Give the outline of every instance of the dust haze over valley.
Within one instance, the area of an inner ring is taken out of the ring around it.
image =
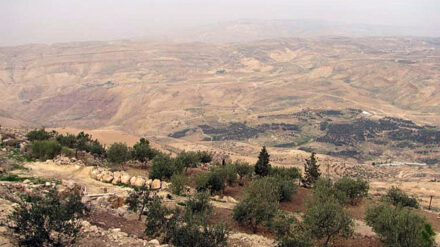
[[[335,179],[347,175],[370,181],[370,193],[377,196],[393,185],[399,186],[407,192],[418,197],[423,206],[428,205],[431,196],[440,197],[440,58],[440,4],[436,1],[317,1],[197,1],[95,1],[91,3],[43,1],[4,1],[0,5],[0,125],[25,130],[43,127],[63,133],[77,134],[83,129],[108,146],[115,142],[124,142],[131,146],[141,137],[147,138],[156,149],[175,154],[184,151],[207,150],[230,160],[244,160],[254,164],[262,146],[268,147],[273,165],[303,169],[304,159],[316,151],[323,173]],[[440,209],[439,198],[432,205]],[[51,172],[42,170],[40,175]]]

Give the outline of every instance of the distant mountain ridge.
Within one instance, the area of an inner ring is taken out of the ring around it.
[[[388,25],[380,25],[364,24],[346,23],[311,20],[286,20],[282,19],[276,20],[257,20],[245,19],[243,20],[232,21],[193,27],[178,31],[167,33],[166,35],[154,34],[144,38],[151,39],[162,39],[175,40],[189,42],[201,42],[216,43],[239,42],[246,42],[260,40],[286,38],[304,38],[328,36],[363,37],[386,36],[409,36],[432,37],[440,37],[440,30],[434,29],[423,29],[412,27],[399,27]]]

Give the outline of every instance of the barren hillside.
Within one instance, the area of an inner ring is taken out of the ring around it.
[[[74,127],[94,129],[114,129],[140,136],[154,136],[163,139],[168,144],[176,138],[181,138],[190,143],[200,142],[204,145],[214,145],[209,140],[218,141],[219,146],[227,140],[247,142],[251,145],[287,145],[294,142],[296,147],[326,136],[325,130],[314,131],[324,119],[313,123],[290,118],[308,109],[315,111],[329,110],[360,111],[360,115],[335,119],[330,117],[330,121],[353,123],[360,117],[376,120],[386,117],[394,117],[413,121],[421,128],[427,124],[431,130],[440,121],[440,72],[440,40],[416,38],[311,38],[307,39],[286,39],[224,44],[135,42],[128,41],[75,43],[47,45],[34,45],[0,48],[0,117],[8,119],[9,125],[29,126],[42,125],[49,127]],[[326,147],[324,152],[336,152],[336,150]]]

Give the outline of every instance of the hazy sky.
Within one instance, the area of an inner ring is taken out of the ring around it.
[[[30,43],[46,43],[85,40],[103,40],[148,37],[149,33],[162,32],[170,32],[190,26],[201,25],[241,19],[306,19],[365,24],[376,24],[398,26],[410,26],[416,29],[440,30],[440,0],[297,0],[157,0],[0,0],[0,45],[12,45]]]

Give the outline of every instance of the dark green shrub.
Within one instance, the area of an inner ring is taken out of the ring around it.
[[[209,203],[209,194],[205,193],[199,193],[189,199],[184,203],[185,211],[183,214],[179,208],[170,210],[163,206],[159,197],[153,196],[146,207],[146,235],[154,237],[163,237],[164,241],[170,243],[174,246],[187,247],[213,247],[226,246],[226,242],[229,231],[222,224],[214,225],[209,225],[206,220],[211,211],[211,206]]]
[[[88,142],[85,147],[85,151],[86,151],[95,156],[104,156],[106,155],[106,151],[103,145],[97,140],[93,140],[93,141]]]
[[[191,246],[206,247],[213,247],[226,246],[226,242],[229,231],[221,224],[213,225],[209,225],[207,220],[212,211],[212,207],[209,201],[210,193],[202,192],[203,193],[198,193],[188,199],[185,203],[185,211],[181,217],[179,211],[174,211],[174,217],[170,219],[167,225],[168,227],[166,239],[168,239],[174,246],[193,247]]]
[[[29,132],[28,132],[26,136],[29,141],[33,142],[39,140],[37,141],[47,140],[53,137],[54,133],[52,132],[48,132],[43,128],[41,129],[36,129]]]
[[[196,188],[198,191],[202,191],[209,190],[211,194],[215,194],[216,192],[220,192],[224,190],[225,186],[226,178],[226,174],[220,169],[215,169],[211,171],[206,173],[199,176],[196,182]]]
[[[185,247],[215,247],[226,246],[227,236],[229,232],[223,225],[219,224],[208,227],[202,227],[197,223],[193,221],[189,220],[190,221],[179,222],[175,224],[168,232],[168,237],[170,241],[174,246]]]
[[[77,149],[80,150],[85,151],[87,147],[87,145],[91,140],[91,136],[88,134],[84,132],[80,132],[76,137],[76,144],[75,144]]]
[[[292,180],[301,178],[301,174],[300,170],[294,167],[287,168],[285,167],[272,167],[269,175],[272,176],[279,177],[287,179],[292,179]]]
[[[170,188],[173,193],[177,195],[180,195],[185,188],[188,182],[188,180],[185,174],[183,173],[174,173],[171,177],[171,184]]]
[[[393,186],[393,187],[389,189],[387,193],[383,198],[385,200],[391,203],[396,206],[409,207],[418,208],[419,206],[417,199],[408,195],[400,189],[396,187]]]
[[[210,194],[206,192],[198,192],[193,196],[189,197],[187,201],[185,203],[186,212],[190,213],[192,215],[197,214],[205,216],[210,214],[212,210],[212,206],[210,203]]]
[[[150,190],[145,188],[146,187],[135,187],[133,191],[131,191],[125,202],[128,206],[128,210],[138,213],[138,220],[140,220],[145,208],[150,201]]]
[[[149,173],[149,178],[152,179],[169,179],[174,173],[183,171],[181,170],[183,169],[177,166],[175,160],[168,155],[162,154],[155,156],[152,161],[152,166]]]
[[[146,205],[146,222],[145,235],[153,237],[161,236],[162,234],[166,234],[168,221],[166,217],[171,213],[172,213],[169,209],[162,205],[160,197],[154,195],[148,202]]]
[[[17,182],[22,182],[27,179],[29,179],[25,177],[21,177],[15,174],[11,174],[5,173],[7,174],[1,174],[0,177],[0,181]]]
[[[254,167],[245,162],[240,161],[236,161],[234,164],[236,168],[235,169],[241,180],[246,177],[248,178],[252,177],[252,175],[254,171]]]
[[[321,201],[331,200],[335,200],[339,202],[341,205],[345,205],[347,202],[347,197],[345,193],[343,191],[336,189],[332,180],[328,178],[321,178],[316,181],[316,182],[313,189],[313,195],[314,199]]]
[[[313,244],[310,240],[310,239],[304,236],[298,235],[289,235],[285,236],[280,239],[278,244],[277,247],[311,247],[314,245]]]
[[[209,184],[208,184],[210,177],[210,172],[204,172],[197,177],[196,182],[196,190],[199,191],[205,191],[209,190]]]
[[[344,193],[345,196],[350,204],[354,205],[361,199],[367,196],[368,195],[369,185],[367,181],[361,179],[357,179],[357,180],[347,177],[343,177],[335,182],[334,185],[335,189]]]
[[[394,247],[394,246],[401,247],[407,246],[416,247],[428,247],[435,246],[434,238],[435,234],[430,224],[427,223],[425,218],[421,217],[409,208],[393,207],[386,205],[379,205],[367,209],[365,220],[369,226],[371,226],[376,233],[381,236],[387,246]]]
[[[279,187],[280,199],[281,203],[282,202],[292,201],[297,191],[297,187],[298,187],[293,180],[287,179],[281,179],[277,180],[277,182]]]
[[[74,157],[75,155],[75,150],[65,146],[62,146],[61,150],[61,154],[64,156],[69,157]]]
[[[177,157],[176,156],[176,160],[183,168],[197,167],[200,162],[200,158],[197,152],[193,152],[191,151],[187,152],[183,151],[184,152],[179,153]]]
[[[56,136],[56,140],[63,146],[73,149],[74,148],[78,150],[85,151],[91,153],[92,155],[99,156],[104,156],[106,152],[106,151],[103,145],[97,140],[92,140],[90,135],[83,132],[81,132],[76,136],[75,136],[71,134],[63,135],[59,134]]]
[[[76,146],[76,136],[69,134],[65,135],[67,136],[62,135],[58,135],[56,136],[56,140],[63,146],[70,148],[75,148]]]
[[[124,163],[130,159],[130,153],[128,148],[126,144],[124,143],[113,143],[109,148],[106,153],[107,157],[107,159],[111,162],[115,164],[120,164]]]
[[[48,159],[52,159],[59,154],[60,154],[61,150],[61,145],[55,140],[39,140],[32,142],[31,148],[31,152],[33,157],[38,159],[42,161],[44,161]]]
[[[200,162],[205,164],[211,162],[212,160],[212,154],[206,151],[199,151],[197,152],[198,156]]]
[[[227,163],[224,167],[220,168],[224,174],[226,181],[226,183],[230,186],[234,184],[237,180],[237,175],[236,166],[230,163],[228,165]]]
[[[158,151],[152,148],[151,148],[150,144],[148,140],[144,138],[141,138],[138,143],[136,143],[133,147],[133,158],[142,162],[153,159],[158,153]]]
[[[10,218],[13,223],[13,229],[19,239],[20,245],[25,246],[70,246],[74,244],[79,233],[81,226],[80,220],[85,212],[85,206],[82,204],[80,195],[75,193],[70,195],[63,201],[54,189],[45,194],[39,195],[26,196],[26,200],[19,201],[18,206],[16,206]]]
[[[307,232],[304,228],[302,224],[293,216],[289,216],[283,212],[281,210],[274,219],[270,223],[270,228],[276,232],[278,243],[277,247],[312,247],[313,245]]]

